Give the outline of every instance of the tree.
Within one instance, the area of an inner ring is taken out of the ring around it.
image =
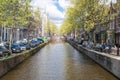
[[[24,12],[23,13],[25,21],[23,21],[27,24],[25,25],[27,28],[27,40],[28,44],[30,40],[30,35],[31,31],[33,28],[31,27],[34,27],[33,24],[34,26],[33,22],[34,24],[33,12],[33,8],[30,4],[31,0],[22,0],[24,5],[22,8],[23,8]]]
[[[12,38],[12,34],[13,36],[12,32],[14,28],[26,27],[24,26],[28,25],[29,21],[27,18],[30,16],[30,11],[29,13],[30,5],[29,0],[0,0],[0,23],[3,27],[10,28],[10,48],[9,48],[11,51]]]
[[[56,25],[52,22],[50,24],[50,29],[51,33],[49,34],[55,35],[53,34],[58,34],[58,30]]]
[[[58,34],[58,30],[56,25],[48,19],[47,24],[46,24],[44,29],[46,34],[46,35],[51,36],[55,34]]]
[[[39,37],[40,33],[39,35],[40,25],[42,20],[41,19],[41,12],[39,8],[36,8],[38,9],[34,11],[34,16],[35,24],[34,22],[35,28],[37,31],[37,37]]]
[[[63,24],[62,26],[64,26],[63,30],[65,27],[67,27],[69,28],[65,30],[69,30],[67,31],[64,30],[67,34],[68,31],[72,31],[76,29],[74,28],[81,29],[81,28],[88,32],[95,27],[97,21],[104,22],[104,18],[107,14],[106,13],[106,6],[105,4],[107,0],[85,0],[87,1],[81,0],[71,0],[71,2],[73,5],[73,6],[67,9],[67,15],[66,13],[67,18]]]
[[[116,6],[119,13],[120,13],[120,0],[116,0],[117,2],[117,6]]]

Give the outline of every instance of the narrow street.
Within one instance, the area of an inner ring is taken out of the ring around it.
[[[59,43],[51,43],[47,45],[43,48],[36,54],[31,57],[27,60],[22,63],[8,73],[0,79],[1,80],[119,80],[112,75],[108,72],[102,68],[97,64],[86,56],[80,53],[75,49],[67,43],[61,42]]]

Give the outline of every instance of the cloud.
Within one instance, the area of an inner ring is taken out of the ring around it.
[[[70,4],[70,0],[59,0],[60,5],[64,8],[65,11],[69,6]]]
[[[58,18],[64,18],[64,17],[63,13],[59,11],[55,5],[49,4],[46,10],[50,18],[56,19],[55,18],[57,19]],[[49,6],[50,6],[50,7],[49,8]]]
[[[34,8],[38,8],[37,7],[41,8],[42,12],[47,12],[48,16],[48,18],[52,21],[57,25],[60,26],[60,24],[62,24],[65,18],[65,14],[64,16],[65,12],[65,11],[67,7],[69,4],[69,0],[33,0],[32,3],[31,3]]]

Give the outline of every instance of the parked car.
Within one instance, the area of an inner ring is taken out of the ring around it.
[[[50,41],[51,37],[46,37],[46,40],[49,41]]]
[[[40,38],[45,42],[47,41],[47,38],[45,37]]]
[[[13,53],[18,53],[22,52],[22,51],[19,44],[15,43],[13,43],[11,47]]]
[[[23,39],[22,43],[23,41],[23,43],[27,43],[27,39]]]
[[[44,43],[44,42],[42,38],[38,38],[38,42],[39,40],[40,44],[43,43]]]
[[[87,41],[83,41],[82,45],[85,47],[89,46],[88,45],[88,42]]]
[[[4,45],[8,50],[9,48],[9,43],[5,43]]]
[[[0,46],[0,57],[6,56],[6,55],[10,56],[11,54],[11,53],[6,47],[2,46]]]
[[[30,43],[30,46],[33,48],[37,46],[38,44],[38,42],[34,40],[33,39]]]
[[[26,50],[26,45],[24,43],[20,43],[19,45],[21,50],[23,51]]]
[[[31,49],[30,48],[30,44],[26,43],[22,43],[23,45],[26,49],[27,50]]]

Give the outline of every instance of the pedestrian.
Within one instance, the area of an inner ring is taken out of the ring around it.
[[[102,52],[105,52],[105,50],[107,46],[105,42],[103,42],[102,47]]]
[[[112,46],[110,41],[109,38],[107,42],[108,48],[108,53],[110,54],[112,51],[111,52]]]
[[[84,39],[85,38],[81,38],[81,43],[80,43],[82,46]]]

